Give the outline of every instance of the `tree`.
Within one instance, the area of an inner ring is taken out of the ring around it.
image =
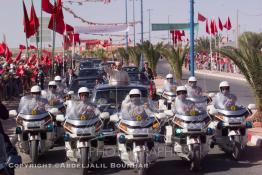
[[[117,54],[122,58],[123,58],[125,64],[128,65],[129,63],[129,56],[128,51],[124,48],[118,48],[117,50]]]
[[[157,64],[161,55],[160,52],[163,47],[163,43],[158,43],[158,44],[154,46],[153,44],[148,41],[143,42],[142,44],[138,44],[139,49],[142,51],[149,64],[149,66],[152,70],[154,74],[155,77],[157,73],[156,72]]]
[[[139,66],[141,57],[141,53],[140,49],[136,46],[137,47],[128,47],[128,52],[130,60],[137,66]]]
[[[261,50],[262,46],[262,33],[259,33],[245,32],[238,38],[239,48],[230,47],[230,46],[222,48],[220,51],[221,54],[227,57],[233,61],[238,67],[243,74],[250,85],[254,93],[256,99],[256,103],[259,111],[260,111],[260,116],[261,118],[262,106],[262,75],[261,77],[262,71],[262,54]]]
[[[161,50],[160,52],[167,60],[171,66],[173,71],[174,72],[176,81],[180,82],[182,78],[182,70],[185,59],[187,54],[189,50],[189,49],[188,45],[184,46],[184,48],[180,47],[174,48],[174,47],[169,45],[165,45]]]
[[[107,57],[106,55],[106,51],[103,49],[97,49],[94,53],[94,55],[98,58],[100,58],[104,61],[106,61]]]

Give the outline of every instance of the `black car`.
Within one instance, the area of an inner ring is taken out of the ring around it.
[[[102,60],[100,59],[92,59],[94,69],[95,68],[99,68],[101,63],[102,63]]]
[[[127,66],[123,67],[123,70],[127,72],[128,73],[137,73],[138,75],[139,71],[139,68],[135,66]]]
[[[93,62],[91,61],[81,61],[79,65],[79,70],[88,69],[89,68],[93,68]]]

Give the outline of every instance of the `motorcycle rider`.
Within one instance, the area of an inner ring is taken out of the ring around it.
[[[237,100],[237,97],[233,94],[230,93],[230,86],[228,82],[227,81],[223,81],[219,84],[219,88],[220,92],[219,92],[215,95],[214,102],[214,107],[217,109],[230,109],[233,105],[234,107]]]
[[[57,88],[57,92],[62,95],[65,93],[66,86],[62,83],[62,79],[61,76],[55,76],[54,80],[56,83]]]
[[[166,76],[166,80],[164,81],[163,92],[166,92],[164,91],[169,92],[175,92],[176,88],[176,83],[175,85],[174,79],[172,74],[167,74]]]
[[[192,76],[190,78],[189,76],[188,82],[185,86],[187,90],[187,95],[189,98],[193,98],[197,97],[202,96],[202,88],[198,86],[197,85],[197,81],[196,77]]]
[[[22,112],[30,110],[33,107],[31,106],[35,106],[35,108],[34,109],[41,112],[41,111],[45,111],[45,107],[48,102],[47,99],[41,97],[41,87],[37,85],[33,86],[30,90],[31,94],[30,96],[25,96],[21,98],[19,105],[18,112]],[[30,101],[28,100],[29,98],[30,100]]]
[[[57,90],[57,85],[55,81],[50,81],[48,85],[48,89],[47,92],[46,92],[42,94],[44,98],[46,98],[47,99],[50,106],[53,106],[59,103],[62,103],[63,101],[63,100],[60,95],[61,94],[58,94],[56,90]]]
[[[125,113],[129,113],[130,111],[134,111],[132,112],[137,114],[127,115],[123,115],[123,117],[130,117],[128,116],[134,117],[138,116],[138,115],[142,117],[146,115],[140,115],[144,112],[148,113],[146,114],[150,114],[154,111],[151,110],[154,109],[151,105],[153,104],[147,99],[146,101],[141,98],[142,96],[141,91],[138,89],[131,89],[129,93],[125,99],[122,103],[121,107],[121,111]],[[142,120],[145,118],[139,118],[141,119],[136,118],[130,120]],[[128,118],[129,120],[131,119],[129,118]]]
[[[198,111],[195,106],[194,102],[191,101],[187,99],[187,90],[185,86],[178,86],[176,90],[177,96],[174,103],[172,105],[173,112],[178,114],[185,115],[196,115],[196,114]]]

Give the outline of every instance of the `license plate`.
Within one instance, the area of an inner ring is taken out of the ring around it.
[[[29,122],[27,123],[27,127],[30,128],[40,127],[42,123],[41,121],[36,121],[38,122]]]

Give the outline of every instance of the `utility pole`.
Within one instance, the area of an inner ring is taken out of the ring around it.
[[[147,9],[147,10],[149,14],[148,13],[149,17],[149,42],[151,42],[151,11],[154,9]]]
[[[170,43],[170,30],[168,30],[168,46]],[[168,15],[168,24],[170,24],[170,17],[173,15]]]
[[[238,20],[239,16],[239,11],[237,8],[237,16],[236,20],[237,18],[236,25],[236,48],[238,48],[238,43],[239,29],[239,18]]]
[[[145,42],[144,41],[143,34],[143,0],[141,0],[141,43]]]
[[[126,25],[128,25],[128,13],[127,4],[127,0],[125,0],[125,16],[126,20],[125,18]],[[126,51],[128,48],[128,31],[126,31]]]
[[[134,47],[136,43],[136,30],[135,17],[135,0],[133,0],[133,25],[134,35],[133,37]]]
[[[194,76],[194,0],[190,0],[190,68],[191,76]]]

